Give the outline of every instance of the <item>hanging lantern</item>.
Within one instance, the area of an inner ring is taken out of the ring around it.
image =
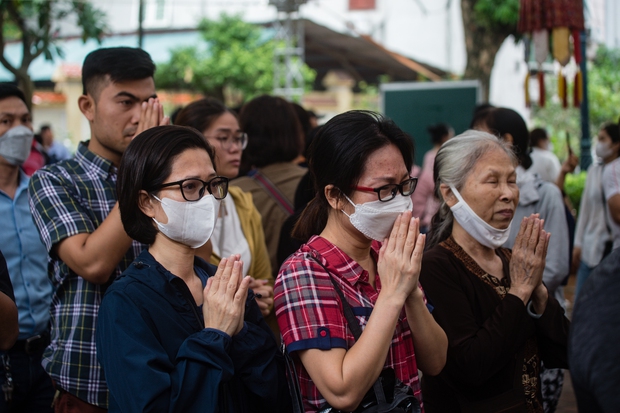
[[[539,102],[540,107],[545,106],[545,92],[543,64],[547,59],[550,49],[554,59],[559,62],[562,68],[569,63],[571,55],[570,48],[570,39],[571,33],[573,38],[573,54],[578,64],[581,57],[578,33],[584,30],[583,0],[520,0],[520,13],[518,25],[518,31],[532,37],[535,50],[535,57],[538,68],[538,77],[540,93]],[[568,86],[564,72],[561,68],[558,79],[558,95],[564,107],[568,107]],[[581,105],[582,85],[581,74],[578,70],[575,76],[573,102],[575,106]],[[529,48],[526,41],[526,64],[529,60]],[[526,104],[530,101],[529,92],[526,90]],[[529,72],[526,81],[526,89],[529,78]],[[551,42],[548,40],[551,33]]]

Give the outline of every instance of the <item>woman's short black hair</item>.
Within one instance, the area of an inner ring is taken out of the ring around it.
[[[432,144],[442,144],[444,140],[450,133],[450,129],[449,125],[442,123],[437,124],[426,127],[428,132],[431,137]]]
[[[194,128],[201,132],[203,132],[211,126],[215,120],[225,113],[230,113],[237,118],[236,114],[230,110],[219,100],[212,98],[204,98],[191,103],[180,111],[175,118],[175,125],[188,126]]]
[[[530,138],[527,126],[520,114],[513,110],[508,108],[490,108],[486,114],[484,121],[489,132],[503,139],[506,134],[510,134],[513,140],[512,145],[513,150],[519,161],[519,164],[526,170],[533,164],[530,155]]]
[[[605,130],[605,131],[610,138],[613,143],[616,143],[620,142],[620,129],[619,124],[610,122],[606,122],[608,123],[604,123],[601,127],[601,130]]]
[[[401,153],[404,164],[408,171],[412,169],[414,150],[413,139],[393,122],[376,113],[367,111],[349,111],[333,118],[324,125],[312,142],[310,149],[309,169],[314,185],[315,197],[304,210],[293,231],[293,236],[304,241],[314,234],[319,234],[326,225],[330,206],[325,196],[324,189],[327,185],[333,185],[349,197],[363,173],[368,157],[377,150],[391,144],[395,145]]]
[[[620,125],[616,123],[608,122],[601,126],[601,129],[605,131],[610,138],[613,144],[620,142]],[[620,156],[620,149],[618,155]]]
[[[290,103],[279,97],[263,95],[253,99],[242,107],[239,117],[240,128],[248,135],[248,145],[242,156],[240,171],[242,175],[246,173],[253,168],[258,168],[281,162],[288,162],[294,160],[303,150],[303,135],[300,123],[294,109]]]
[[[117,190],[120,213],[124,229],[130,237],[144,244],[153,244],[157,232],[153,220],[142,212],[139,206],[140,191],[156,192],[160,186],[170,176],[173,162],[178,155],[189,149],[204,149],[208,154],[215,169],[214,151],[200,132],[195,129],[188,127],[167,125],[154,127],[143,132],[134,138],[125,151],[122,157],[118,173]]]
[[[547,133],[547,131],[543,128],[534,128],[530,133],[530,143],[531,147],[538,147],[538,146],[542,141],[550,139]]]

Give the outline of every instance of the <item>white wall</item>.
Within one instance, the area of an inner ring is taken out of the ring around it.
[[[490,102],[494,105],[511,108],[520,113],[525,119],[529,119],[529,109],[526,108],[525,103],[524,81],[528,70],[527,65],[524,59],[524,46],[522,42],[515,44],[514,38],[511,36],[504,42],[497,55],[491,78]]]
[[[608,48],[620,48],[620,0],[606,0],[605,19],[605,42]]]

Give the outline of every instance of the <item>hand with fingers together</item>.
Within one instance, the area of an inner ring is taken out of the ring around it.
[[[510,273],[511,285],[509,293],[518,296],[526,305],[533,296],[534,292],[539,301],[545,294],[546,289],[542,283],[542,277],[545,266],[545,262],[550,235],[543,229],[544,221],[539,218],[537,214],[532,214],[531,216],[524,218],[522,222],[512,250],[512,257],[510,263]]]
[[[238,334],[243,327],[244,322],[245,304],[251,277],[242,277],[242,264],[238,255],[222,259],[214,276],[209,278],[206,286],[203,292],[203,312],[205,328],[213,328],[224,332],[231,336]]]
[[[141,107],[141,112],[139,121],[135,136],[139,135],[142,132],[153,127],[158,126],[166,125],[170,124],[170,119],[168,116],[164,116],[163,107],[158,98],[149,98],[148,101],[142,102]]]
[[[412,218],[412,211],[405,211],[396,219],[389,238],[383,243],[379,253],[377,268],[381,278],[382,291],[401,299],[403,303],[408,298],[422,293],[418,286],[418,281],[425,241],[425,235],[419,233],[419,218]]]

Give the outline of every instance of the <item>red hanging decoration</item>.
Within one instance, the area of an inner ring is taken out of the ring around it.
[[[572,33],[573,42],[574,56],[577,65],[581,64],[582,57],[581,50],[580,31],[576,30],[573,30]]]
[[[568,108],[568,87],[567,83],[566,76],[561,73],[559,75],[560,82],[562,86],[562,96],[561,94],[562,104],[563,108]]]
[[[583,95],[582,87],[583,87],[582,75],[581,71],[577,71],[575,75],[574,85],[573,90],[573,103],[576,108],[580,107],[582,101]]]
[[[545,106],[545,102],[546,98],[545,94],[544,73],[542,69],[542,67],[539,67],[538,73],[539,91],[539,105],[541,108]]]
[[[524,83],[524,87],[525,103],[526,107],[529,108],[531,107],[531,99],[529,91],[529,86],[530,74],[528,69],[528,73],[526,75]]]

